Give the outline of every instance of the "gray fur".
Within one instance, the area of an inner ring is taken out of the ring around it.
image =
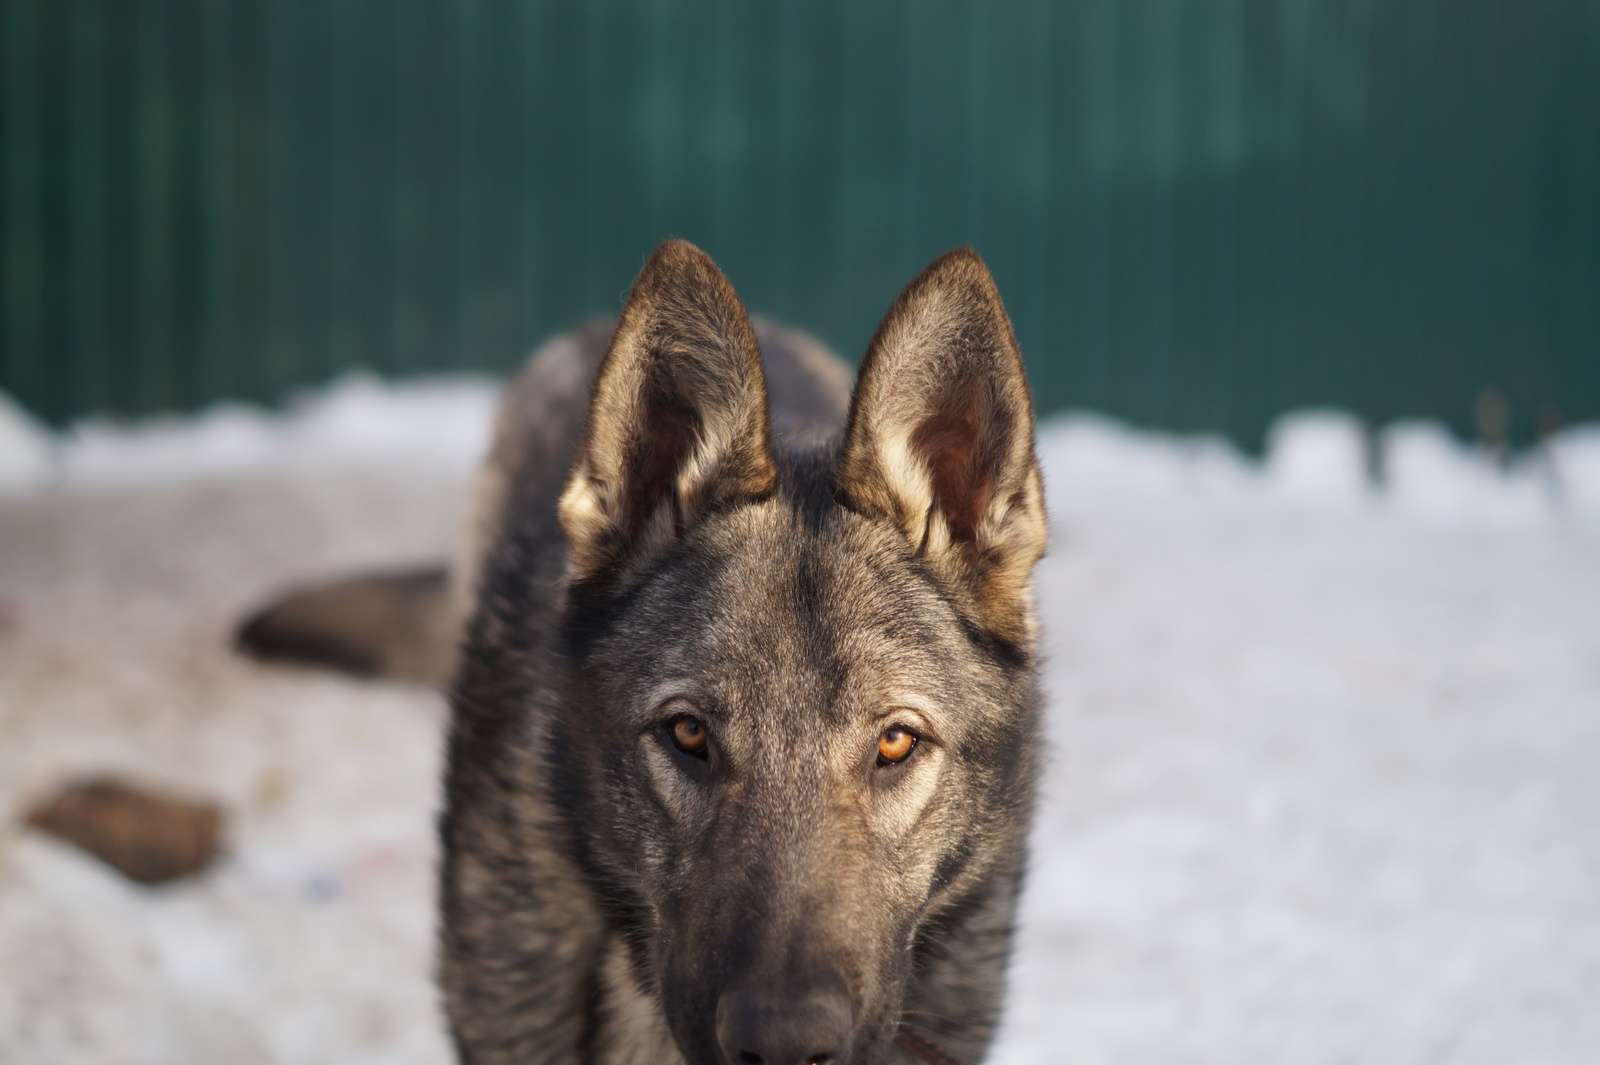
[[[732,1064],[718,1042],[730,987],[759,989],[762,1003],[836,987],[850,1021],[844,1064],[910,1059],[889,1041],[902,1020],[963,1059],[981,1060],[997,1019],[1033,790],[1038,702],[1027,574],[1044,545],[1030,407],[1008,322],[981,262],[968,251],[944,256],[910,286],[881,329],[850,410],[844,367],[804,336],[748,320],[725,280],[696,248],[669,242],[645,267],[614,336],[602,325],[548,344],[507,392],[467,549],[456,568],[458,609],[471,612],[452,695],[441,876],[441,982],[463,1062]],[[704,721],[713,737],[703,760],[674,748],[665,727],[685,711]],[[910,724],[922,737],[905,763],[879,764],[877,738],[889,723]],[[584,421],[589,390],[603,415]]]

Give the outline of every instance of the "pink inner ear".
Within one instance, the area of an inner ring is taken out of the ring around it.
[[[643,421],[632,451],[625,483],[624,512],[619,525],[630,542],[642,535],[656,509],[669,500],[674,508],[674,524],[682,529],[682,505],[675,495],[675,482],[694,444],[700,421],[692,408],[674,399],[661,397],[648,400],[644,406]]]
[[[953,539],[966,547],[972,556],[978,553],[979,522],[995,487],[994,437],[1005,428],[994,423],[993,404],[985,403],[979,387],[971,385],[951,392],[942,408],[931,414],[913,434],[912,447],[925,462],[930,473],[934,507],[946,518]]]

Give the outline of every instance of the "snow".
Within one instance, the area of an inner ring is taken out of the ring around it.
[[[1558,492],[1573,511],[1587,516],[1589,520],[1600,522],[1600,426],[1583,426],[1563,432],[1553,439],[1550,449],[1552,474]]]
[[[1268,433],[1267,472],[1281,495],[1287,499],[1332,508],[1346,508],[1363,505],[1369,498],[1368,455],[1365,431],[1360,421],[1348,413],[1337,411],[1307,411],[1280,420]]]
[[[1050,420],[1039,436],[1052,512],[1052,550],[1040,567],[1050,748],[999,1063],[1416,1063],[1591,1062],[1600,1038],[1600,694],[1600,428],[1571,428],[1534,453],[1503,458],[1459,445],[1435,425],[1400,424],[1373,435],[1348,415],[1313,411],[1284,418],[1259,463],[1218,439],[1165,437],[1085,415]],[[354,378],[275,415],[233,406],[185,419],[49,433],[0,399],[0,1061],[445,1063],[450,1058],[431,981],[433,838],[443,701],[419,688],[258,666],[228,651],[230,624],[286,583],[446,556],[464,510],[470,464],[485,440],[492,388],[480,380],[394,386]],[[104,770],[225,805],[227,852],[201,879],[150,890],[19,824],[22,809],[69,777]]]
[[[195,417],[167,417],[131,424],[92,418],[55,437],[0,393],[0,497],[49,485],[69,487],[123,487],[335,465],[416,463],[456,473],[474,463],[486,448],[498,388],[491,379],[472,377],[425,379],[389,385],[368,374],[350,374],[323,392],[300,395],[281,416],[238,404],[222,404]]]
[[[0,391],[0,496],[37,488],[48,480],[52,462],[49,434],[22,408],[4,393]]]

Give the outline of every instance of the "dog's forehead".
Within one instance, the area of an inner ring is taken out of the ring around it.
[[[652,592],[647,612],[656,624],[655,672],[685,675],[733,701],[781,701],[823,712],[849,712],[852,705],[926,696],[937,700],[971,657],[949,607],[910,561],[894,536],[864,521],[843,519],[817,526],[800,522],[779,502],[741,509],[703,531],[692,550]]]

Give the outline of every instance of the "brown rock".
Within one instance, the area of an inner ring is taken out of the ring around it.
[[[365,575],[292,591],[247,619],[235,635],[236,648],[259,659],[325,667],[359,676],[397,678],[442,686],[453,669],[460,623],[452,606],[448,573],[443,566],[427,566],[411,570]]]
[[[74,845],[103,860],[132,879],[144,883],[158,883],[196,874],[211,861],[217,850],[220,822],[219,808],[148,793],[111,779],[96,779],[71,785],[27,814],[27,823]]]

